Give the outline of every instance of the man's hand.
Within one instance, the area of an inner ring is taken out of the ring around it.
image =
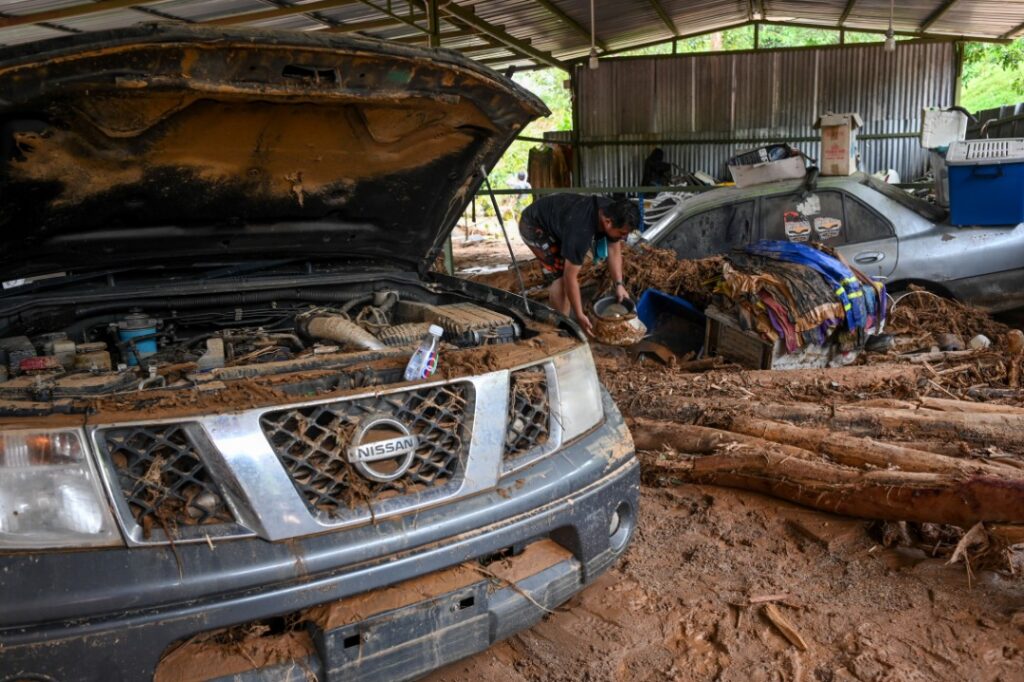
[[[588,337],[594,337],[593,326],[589,318],[585,314],[581,315],[577,314],[577,321],[579,325]]]
[[[615,294],[617,299],[620,304],[625,299],[633,300],[629,293],[626,289],[622,283],[616,285],[615,290]]]

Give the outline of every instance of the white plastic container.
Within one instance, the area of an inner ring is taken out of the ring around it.
[[[771,161],[748,165],[729,165],[729,170],[737,187],[742,188],[783,180],[801,178],[806,175],[806,169],[804,157],[796,156],[777,161]]]
[[[404,377],[405,381],[413,381],[422,379],[432,376],[437,369],[439,350],[439,344],[444,332],[442,327],[432,324],[429,328],[429,333],[424,336],[416,350],[410,359],[405,370]]]
[[[922,114],[921,145],[928,150],[944,149],[954,142],[965,140],[969,116],[958,110],[949,111],[934,107],[924,108]]]

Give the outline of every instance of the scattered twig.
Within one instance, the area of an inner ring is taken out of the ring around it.
[[[801,651],[807,651],[808,647],[807,643],[794,626],[785,618],[774,604],[768,603],[763,606],[762,613],[790,643]]]

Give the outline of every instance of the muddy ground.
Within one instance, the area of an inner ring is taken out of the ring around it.
[[[891,546],[879,524],[815,511],[752,492],[677,482],[646,467],[637,535],[622,562],[540,624],[470,659],[440,670],[428,678],[432,682],[507,682],[553,680],[759,680],[895,682],[925,680],[1024,681],[1024,580],[1006,564],[994,571],[952,563],[923,549]],[[693,396],[831,404],[874,399],[920,399],[922,394],[952,392],[959,398],[980,381],[997,385],[1010,371],[998,363],[962,380],[922,381],[917,367],[885,364],[845,369],[824,380],[800,371],[778,380],[761,373],[725,369],[703,374],[688,374],[598,351],[596,364],[626,415],[646,411],[651,401],[669,404]],[[806,643],[806,651],[791,643],[765,614],[773,606]],[[641,458],[652,463],[659,453],[641,453]]]
[[[808,510],[756,494],[716,487],[644,485],[639,530],[623,561],[582,593],[538,625],[466,661],[445,668],[429,678],[432,682],[471,680],[483,682],[698,680],[748,681],[773,680],[896,682],[923,680],[986,680],[1008,682],[1024,679],[1024,583],[995,572],[982,572],[969,581],[963,566],[951,566],[920,551],[882,548],[868,531],[868,523]],[[777,607],[807,642],[807,651],[798,650],[763,616],[762,598],[778,599]]]

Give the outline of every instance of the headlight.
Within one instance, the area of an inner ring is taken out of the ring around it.
[[[77,430],[55,430],[51,431],[0,431],[0,548],[36,548],[66,546],[87,546],[121,544],[120,539],[101,485]]]
[[[600,385],[589,346],[583,346],[572,351],[556,357],[554,363],[558,388],[558,413],[562,427],[562,442],[567,442],[591,429],[604,418]]]

